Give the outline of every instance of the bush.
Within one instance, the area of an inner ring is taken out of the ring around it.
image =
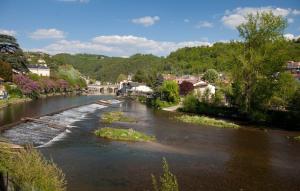
[[[23,96],[22,91],[16,86],[11,85],[7,84],[5,84],[5,88],[8,93],[11,99],[12,98],[22,98]]]
[[[161,97],[162,99],[160,100],[165,101],[171,103],[178,103],[180,98],[179,95],[179,88],[176,82],[174,81],[169,81],[167,80],[166,82],[165,80],[160,88]]]
[[[156,191],[179,191],[179,187],[178,185],[176,176],[170,172],[168,164],[165,158],[163,158],[163,175],[159,177],[159,179],[160,185],[158,185],[156,177],[152,174],[151,176],[152,178],[153,190]]]
[[[219,77],[219,76],[218,72],[214,69],[209,69],[204,73],[203,78],[203,79],[209,82],[209,83],[213,83],[217,82],[217,81]]]
[[[186,112],[197,113],[199,108],[199,101],[197,97],[191,94],[188,95],[184,98],[182,110]]]
[[[16,187],[21,189],[23,191],[41,190],[46,191],[62,191],[66,190],[66,184],[64,175],[60,169],[51,161],[47,161],[38,151],[30,147],[30,148],[19,150],[15,152],[8,149],[4,149],[0,150],[0,171],[8,172],[10,178]]]
[[[192,83],[187,81],[183,81],[179,86],[180,91],[180,95],[186,95],[190,93],[194,90],[194,87]]]

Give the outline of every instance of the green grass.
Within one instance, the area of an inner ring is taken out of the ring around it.
[[[63,173],[51,160],[49,161],[44,158],[40,152],[32,148],[20,149],[18,151],[9,149],[5,149],[1,148],[0,151],[0,171],[4,172],[4,173],[8,172],[11,181],[22,190],[27,191],[32,190],[55,191],[66,191],[66,184],[65,177]]]
[[[130,117],[124,116],[124,113],[122,112],[108,112],[103,114],[102,113],[101,120],[102,118],[102,122],[106,123],[121,122],[128,122],[133,123],[131,122],[136,122],[136,120],[134,118]]]
[[[233,123],[227,122],[223,120],[219,120],[212,118],[202,116],[198,116],[182,115],[183,116],[174,117],[177,119],[183,122],[187,123],[191,123],[201,125],[206,125],[213,126],[221,128],[239,128],[239,125]]]
[[[95,135],[105,138],[114,140],[127,141],[143,141],[145,142],[150,141],[154,141],[155,139],[155,137],[154,136],[150,136],[140,132],[136,131],[132,129],[123,129],[106,127],[104,128],[102,128],[95,131]]]

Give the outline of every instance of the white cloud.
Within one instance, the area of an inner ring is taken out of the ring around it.
[[[294,19],[293,18],[289,18],[287,19],[288,23],[293,23],[294,21]]]
[[[211,46],[212,44],[208,42],[202,41],[189,41],[179,42],[157,41],[153,40],[143,37],[139,37],[130,35],[126,36],[114,35],[110,35],[108,36],[98,36],[87,42],[77,41],[61,40],[39,49],[35,49],[32,51],[41,51],[46,52],[51,54],[64,53],[82,53],[103,54],[111,56],[129,56],[138,53],[149,54],[153,54],[161,56],[165,56],[171,52],[183,47],[206,46]]]
[[[212,28],[213,26],[214,25],[210,22],[206,21],[200,21],[196,26],[196,28]]]
[[[278,16],[282,16],[286,18],[293,15],[297,15],[300,14],[300,10],[293,9],[289,8],[277,8],[270,6],[266,6],[268,7],[246,7],[242,8],[240,7],[233,10],[226,10],[224,15],[221,20],[225,26],[227,26],[230,28],[234,28],[243,23],[246,21],[245,16],[247,16],[249,14],[256,14],[258,11],[259,13],[266,12],[273,12],[274,15]]]
[[[285,34],[284,33],[284,37],[288,40],[295,40],[299,38],[300,38],[300,35],[297,36],[289,33]]]
[[[0,29],[0,34],[11,35],[9,36],[14,36],[18,33],[16,31],[12,30]]]
[[[300,15],[300,10],[297,10],[295,9],[291,12],[295,15]]]
[[[65,33],[64,32],[54,28],[49,28],[51,29],[39,29],[34,32],[30,34],[30,38],[35,39],[61,39],[65,37]]]
[[[191,21],[188,19],[184,19],[184,20],[185,23],[189,23]]]
[[[138,24],[142,25],[146,27],[153,25],[160,20],[160,17],[156,16],[150,17],[152,16],[144,16],[146,17],[136,18],[135,18],[131,20],[134,24]]]

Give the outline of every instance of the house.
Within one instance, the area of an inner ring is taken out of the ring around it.
[[[200,95],[202,96],[206,94],[207,92],[209,97],[209,98],[213,95],[214,95],[216,91],[216,87],[215,86],[203,81],[200,81],[198,82],[194,84],[193,83],[194,88],[194,92],[196,95]]]
[[[286,70],[290,72],[294,77],[296,79],[300,81],[300,62],[290,61],[287,62]]]
[[[46,64],[42,65],[29,65],[28,68],[30,71],[31,72],[40,76],[48,76],[49,78],[50,74],[50,68],[48,68]]]

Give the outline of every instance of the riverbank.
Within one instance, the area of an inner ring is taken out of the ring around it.
[[[0,100],[0,109],[8,106],[11,105],[22,103],[32,101],[32,99],[28,98],[7,98],[9,99]]]

